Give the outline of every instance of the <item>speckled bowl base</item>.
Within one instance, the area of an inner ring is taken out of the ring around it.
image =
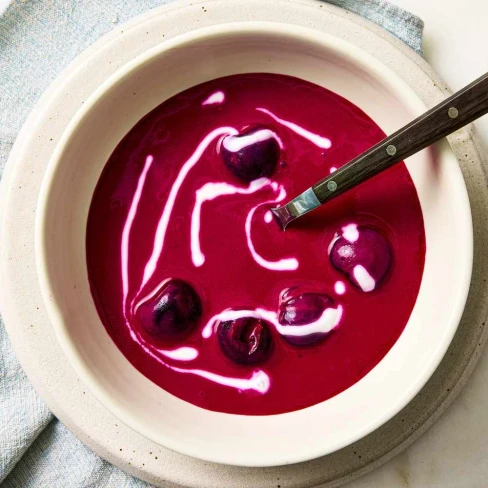
[[[168,450],[149,441],[125,426],[99,404],[78,379],[56,341],[45,311],[37,281],[34,251],[34,219],[38,193],[45,168],[60,135],[79,106],[107,76],[142,52],[166,39],[199,27],[220,23],[248,20],[269,20],[311,27],[343,38],[372,54],[402,77],[426,104],[432,106],[448,95],[448,89],[428,65],[407,47],[377,26],[342,10],[313,0],[219,0],[177,2],[165,8],[153,10],[114,30],[78,57],[41,98],[18,137],[2,180],[0,255],[2,311],[13,346],[31,381],[57,417],[86,444],[101,456],[122,469],[157,486],[208,488],[285,488],[336,487],[361,475],[384,463],[410,445],[437,420],[461,389],[475,366],[487,337],[485,322],[488,310],[488,260],[482,255],[488,244],[488,220],[484,215],[488,206],[488,193],[483,164],[469,130],[459,131],[450,138],[451,145],[460,162],[469,192],[473,215],[475,252],[471,289],[463,319],[445,358],[430,381],[411,403],[387,424],[355,444],[331,455],[302,464],[272,468],[239,468],[202,462]]]

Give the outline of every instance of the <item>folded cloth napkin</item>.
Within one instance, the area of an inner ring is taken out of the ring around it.
[[[0,53],[0,175],[3,169],[15,137],[38,98],[58,74],[82,51],[117,24],[172,0],[51,0],[47,2],[28,0],[0,0]],[[126,474],[103,460],[86,447],[55,418],[33,389],[23,372],[12,350],[3,324],[0,319],[0,481],[5,488],[25,488],[148,487],[149,485]],[[327,0],[332,4],[352,11],[380,25],[403,41],[421,55],[423,22],[417,17],[383,0]]]

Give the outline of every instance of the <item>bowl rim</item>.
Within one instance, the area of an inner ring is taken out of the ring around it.
[[[180,442],[169,436],[162,437],[153,433],[126,410],[122,408],[98,382],[96,377],[82,359],[66,329],[61,324],[64,320],[60,311],[51,297],[52,288],[48,276],[46,251],[43,245],[45,238],[43,221],[48,209],[46,205],[58,166],[75,130],[100,99],[107,95],[112,87],[152,59],[174,48],[179,48],[205,38],[216,36],[259,33],[272,33],[314,42],[340,51],[357,54],[363,53],[369,62],[373,63],[376,71],[391,75],[400,80],[399,76],[383,63],[350,42],[312,28],[279,22],[263,21],[245,21],[219,24],[201,28],[176,36],[157,45],[140,54],[117,70],[95,89],[69,122],[53,152],[46,169],[38,197],[35,221],[35,254],[39,284],[45,305],[58,342],[77,374],[92,392],[102,405],[128,426],[149,439],[163,446],[189,456],[216,463],[250,467],[268,467],[308,461],[331,453],[355,442],[387,422],[412,400],[432,375],[445,354],[459,324],[468,295],[472,271],[473,255],[473,231],[470,206],[466,188],[463,183],[464,192],[458,196],[463,202],[458,211],[465,213],[465,231],[462,236],[465,241],[465,247],[462,283],[458,284],[459,290],[457,302],[453,306],[449,328],[449,333],[444,336],[442,348],[424,368],[424,374],[417,379],[405,396],[392,405],[376,422],[370,424],[335,446],[305,454],[295,453],[280,461],[230,462],[228,457],[220,457],[206,453]],[[462,176],[459,166],[457,166],[461,180]],[[363,58],[360,63],[366,64]]]

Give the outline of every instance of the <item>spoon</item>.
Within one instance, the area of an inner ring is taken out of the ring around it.
[[[271,209],[274,216],[283,231],[294,220],[367,180],[388,168],[423,149],[487,113],[488,109],[488,72],[476,80],[414,120],[396,132],[378,143],[305,191],[285,205]]]

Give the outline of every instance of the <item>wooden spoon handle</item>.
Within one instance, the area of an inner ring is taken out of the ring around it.
[[[404,127],[380,142],[324,179],[312,186],[312,190],[319,201],[323,203],[346,191],[437,141],[485,114],[488,112],[488,72],[481,77],[425,113]]]

